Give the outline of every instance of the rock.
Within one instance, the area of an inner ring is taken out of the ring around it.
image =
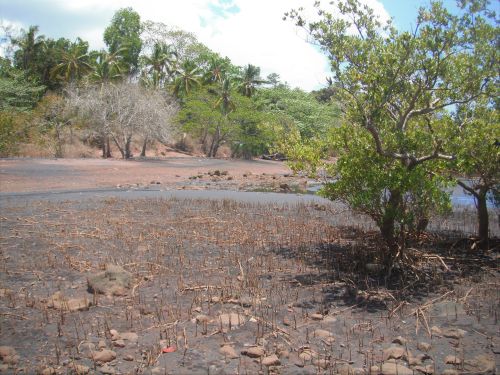
[[[103,366],[99,368],[99,371],[103,374],[108,375],[112,375],[116,374],[116,370],[108,365],[109,364],[104,364]]]
[[[268,367],[271,366],[279,366],[281,363],[279,358],[274,354],[273,355],[265,357],[262,359],[262,363],[263,365]]]
[[[56,375],[56,373],[57,373],[55,369],[51,367],[48,367],[44,369],[40,372],[40,375]]]
[[[470,360],[465,360],[464,364],[467,369],[472,373],[483,374],[494,374],[496,366],[495,359],[486,355],[477,355],[474,359]]]
[[[98,347],[99,349],[103,349],[107,347],[107,346],[104,340],[100,340],[98,343]]]
[[[396,359],[407,358],[407,356],[406,349],[401,347],[389,347],[383,351],[383,354],[384,360],[392,359]]]
[[[414,374],[413,370],[410,369],[402,365],[392,362],[387,362],[382,364],[381,373],[381,374],[386,375],[412,375]]]
[[[298,354],[299,359],[305,362],[311,361],[312,359],[317,357],[317,354],[312,350],[308,347],[304,347],[299,350],[299,356]]]
[[[370,367],[370,374],[373,375],[378,375],[380,373],[380,369],[379,366],[374,365]]]
[[[227,358],[232,359],[240,358],[239,357],[239,355],[238,355],[233,347],[229,345],[223,345],[219,350],[219,352]]]
[[[134,357],[132,355],[128,354],[127,354],[123,356],[123,360],[128,361],[134,361]]]
[[[132,342],[136,342],[138,341],[138,337],[137,333],[133,332],[125,332],[120,334],[121,338],[124,340]]]
[[[445,357],[444,362],[447,364],[460,365],[462,362],[460,358],[454,355],[449,355]]]
[[[13,365],[19,364],[18,363],[20,359],[20,356],[16,354],[13,355],[11,355],[3,357],[3,359],[2,359],[4,364]]]
[[[246,322],[246,320],[245,316],[240,314],[234,313],[230,313],[226,314],[221,314],[219,317],[219,322],[222,324],[223,328],[229,327],[230,326],[232,328],[236,328],[242,325]]]
[[[424,374],[430,375],[434,374],[434,366],[432,365],[428,365],[424,366],[417,366],[416,365],[415,370],[420,372]]]
[[[338,369],[337,371],[339,375],[354,375],[354,369],[349,365],[341,365]]]
[[[114,340],[113,345],[116,347],[120,348],[124,348],[126,345],[125,341],[122,339],[120,339],[115,341]]]
[[[49,299],[47,303],[47,307],[52,308],[59,310],[69,311],[71,312],[88,310],[92,303],[86,298],[72,298],[68,299],[59,291],[52,295]]]
[[[259,358],[265,355],[265,351],[263,347],[251,347],[247,349],[242,351],[241,354],[245,355],[252,358]]]
[[[445,369],[444,371],[443,369],[442,375],[459,375],[459,372],[453,369]]]
[[[333,339],[333,333],[329,331],[322,329],[316,329],[313,333],[314,337],[325,338],[329,338]]]
[[[392,343],[395,343],[403,346],[406,345],[407,341],[406,339],[401,336],[399,336],[395,338],[392,341]]]
[[[285,316],[282,321],[283,325],[287,326],[291,326],[293,322],[293,319],[291,317],[287,316]]]
[[[461,329],[448,329],[443,331],[442,330],[442,335],[447,338],[458,339],[460,339],[464,337],[467,332]]]
[[[329,367],[330,367],[330,363],[328,360],[324,359],[318,359],[314,358],[312,362],[315,367],[317,368],[326,369]]]
[[[421,351],[428,352],[431,348],[431,344],[424,342],[420,342],[417,344],[417,348]]]
[[[0,374],[7,373],[9,370],[9,366],[6,364],[1,364],[0,367]]]
[[[3,361],[4,358],[17,355],[17,353],[15,349],[13,347],[9,346],[0,346],[0,359],[2,359]]]
[[[433,335],[440,337],[442,336],[442,332],[440,328],[436,326],[432,326],[431,329],[432,336]]]
[[[107,295],[123,296],[127,294],[127,290],[130,289],[132,282],[132,275],[121,267],[116,265],[108,264],[105,271],[89,276],[87,280],[89,292]]]
[[[309,316],[312,320],[320,321],[318,320],[323,320],[324,316],[322,314],[316,313],[314,313]]]
[[[114,341],[121,339],[120,335],[117,330],[113,329],[112,328],[109,332],[111,336],[111,340]]]
[[[86,375],[90,373],[90,368],[84,365],[76,364],[70,364],[69,368],[70,372],[70,374],[79,375]]]
[[[92,353],[90,358],[95,361],[105,363],[110,362],[116,359],[116,354],[113,350],[104,349],[99,352],[94,352]]]
[[[354,371],[354,375],[365,375],[366,373],[364,369],[362,368],[354,368],[353,371]]]

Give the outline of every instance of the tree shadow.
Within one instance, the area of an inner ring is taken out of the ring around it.
[[[289,282],[299,287],[308,287],[321,284],[322,304],[327,308],[340,303],[348,307],[359,307],[371,312],[376,312],[402,302],[415,302],[422,301],[439,292],[451,289],[458,280],[469,277],[479,277],[486,269],[497,270],[500,239],[492,239],[493,249],[487,252],[471,251],[470,245],[474,241],[463,238],[457,240],[456,236],[423,234],[420,238],[410,239],[406,253],[408,260],[404,263],[396,264],[389,279],[381,267],[379,258],[382,239],[378,232],[350,228],[338,228],[342,236],[332,243],[313,243],[306,246],[274,248],[273,252],[283,258],[301,260],[314,271],[294,275],[288,274]],[[313,308],[302,303],[302,307]]]

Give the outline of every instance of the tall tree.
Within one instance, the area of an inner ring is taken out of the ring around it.
[[[366,168],[373,168],[370,173],[379,174],[372,188],[380,187],[378,194],[372,194],[373,204],[381,207],[381,217],[374,217],[388,246],[383,254],[388,268],[403,255],[406,217],[413,216],[414,212],[406,211],[405,199],[414,194],[412,187],[403,181],[418,181],[423,176],[429,176],[436,161],[453,159],[444,151],[440,119],[442,111],[472,100],[492,89],[497,78],[495,53],[499,33],[484,0],[463,0],[459,2],[461,13],[454,16],[438,2],[432,1],[429,8],[420,8],[414,31],[399,32],[390,23],[383,26],[370,8],[356,0],[340,0],[334,2],[335,12],[330,13],[322,9],[318,10],[319,20],[308,22],[299,10],[288,14],[298,26],[305,27],[328,55],[332,68],[336,97],[342,108],[347,124],[369,136],[370,142],[365,144],[366,154],[374,152],[381,159],[377,166],[368,164]],[[339,184],[349,178],[353,183],[363,176],[351,172],[358,166],[349,163],[349,154],[345,154],[345,160],[340,160],[337,171]],[[342,196],[352,207],[365,210],[356,203],[363,190],[356,194],[343,194],[344,189],[339,189],[332,196]],[[419,189],[418,194],[429,201],[437,199],[434,188]],[[348,138],[342,147],[346,150],[358,151],[354,138]],[[399,183],[393,183],[393,170],[396,166],[400,176],[404,176]]]
[[[266,81],[261,79],[260,74],[260,68],[249,63],[246,67],[244,67],[239,78],[240,82],[238,87],[238,91],[245,96],[250,97],[254,94],[257,87],[262,84],[266,83]]]
[[[451,171],[467,180],[457,179],[458,184],[466,191],[473,196],[476,202],[478,222],[477,233],[480,247],[488,249],[489,231],[489,219],[487,203],[489,193],[499,194],[498,188],[500,184],[500,148],[498,143],[500,139],[500,116],[498,108],[484,100],[460,108],[454,120],[459,124],[454,131],[450,131],[447,143],[456,157],[451,164]]]
[[[189,94],[193,89],[201,84],[201,72],[198,66],[194,62],[187,60],[182,63],[174,72],[174,80],[172,84],[173,92],[177,97],[181,97]]]
[[[88,51],[88,43],[79,38],[75,42],[71,44],[67,50],[62,50],[60,61],[51,71],[51,75],[68,83],[78,81],[86,74],[92,71],[92,66],[90,62],[90,57]]]
[[[124,8],[119,10],[115,13],[109,26],[105,29],[104,36],[104,40],[111,54],[112,54],[125,47],[123,58],[124,63],[128,66],[129,73],[133,74],[138,71],[139,63],[139,57],[142,47],[142,42],[140,37],[142,29],[140,18],[140,15],[131,8]]]
[[[15,38],[11,41],[18,49],[14,54],[14,63],[15,67],[19,68],[31,74],[35,72],[36,61],[38,56],[42,53],[45,41],[45,36],[41,35],[37,35],[39,30],[37,26],[30,26],[27,31],[23,30],[22,34],[19,38]]]
[[[150,55],[143,56],[143,63],[146,68],[145,74],[146,76],[155,88],[163,87],[166,82],[174,72],[174,68],[177,57],[177,54],[171,46],[161,42],[156,42]]]

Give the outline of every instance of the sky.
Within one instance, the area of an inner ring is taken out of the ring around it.
[[[11,25],[15,28],[27,28],[31,25],[38,25],[41,34],[51,38],[63,37],[73,40],[79,37],[89,42],[91,49],[99,49],[105,46],[102,38],[104,30],[109,24],[114,13],[120,8],[131,7],[140,14],[142,21],[151,20],[192,32],[197,36],[198,40],[214,51],[230,58],[234,64],[242,66],[249,64],[260,66],[263,79],[270,73],[278,73],[283,81],[294,87],[299,87],[307,91],[320,88],[325,85],[329,72],[328,62],[324,54],[316,47],[306,42],[304,34],[289,21],[282,21],[283,14],[293,8],[303,7],[311,10],[315,0],[120,0],[0,0],[0,25]],[[428,0],[361,0],[369,5],[382,20],[392,18],[395,26],[401,29],[409,29],[414,23],[418,7],[428,3]],[[454,5],[454,0],[444,0],[446,5]],[[0,29],[0,40],[3,33]]]

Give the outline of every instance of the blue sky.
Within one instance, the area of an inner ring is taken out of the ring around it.
[[[310,10],[315,0],[166,0],[162,1],[144,0],[0,0],[0,22],[4,25],[12,25],[14,29],[26,28],[30,25],[38,25],[42,34],[53,38],[64,37],[74,40],[78,35],[89,42],[91,47],[96,49],[104,47],[102,39],[103,32],[117,9],[130,6],[140,14],[143,21],[150,20],[167,24],[195,33],[199,40],[215,51],[230,58],[235,64],[244,65],[251,63],[261,67],[263,76],[273,72],[280,74],[282,80],[306,90],[316,89],[325,84],[325,78],[329,75],[328,63],[324,55],[313,46],[305,42],[305,36],[290,22],[282,22],[283,12],[302,6]],[[364,0],[383,20],[392,17],[396,26],[401,29],[408,29],[413,25],[419,6],[428,4],[428,0]],[[454,6],[455,0],[444,0],[447,6]]]

